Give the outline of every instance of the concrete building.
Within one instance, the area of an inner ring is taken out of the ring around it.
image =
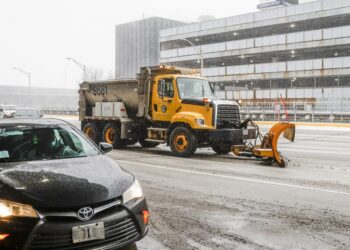
[[[115,78],[118,79],[134,78],[140,67],[159,64],[160,53],[159,42],[159,33],[161,29],[165,29],[185,24],[182,22],[172,20],[158,17],[151,17],[143,20],[117,25],[115,29],[115,37],[116,41],[115,54]]]
[[[200,68],[200,56],[204,57],[204,66],[203,75],[216,85],[217,93],[225,91],[226,98],[242,99],[248,101],[252,100],[256,103],[271,102],[282,95],[287,101],[293,100],[294,109],[297,105],[296,101],[301,101],[301,108],[320,108],[321,97],[324,102],[332,102],[333,108],[340,110],[340,104],[333,103],[345,99],[349,103],[349,88],[346,92],[339,90],[336,94],[324,95],[326,88],[350,87],[350,0],[323,0],[303,4],[288,6],[282,6],[253,13],[171,28],[160,31],[160,62],[175,65],[196,68]],[[321,107],[331,110],[328,105]]]

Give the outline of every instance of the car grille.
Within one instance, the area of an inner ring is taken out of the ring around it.
[[[47,250],[54,249],[60,250],[81,249],[97,249],[102,250],[115,249],[133,240],[137,239],[140,235],[139,231],[136,226],[134,221],[130,217],[120,221],[104,222],[105,230],[105,234],[106,238],[103,240],[90,241],[76,244],[72,244],[72,234],[71,230],[63,234],[49,234],[51,233],[34,234],[29,242],[28,247],[24,248],[29,250],[36,249],[43,249]]]
[[[218,105],[217,108],[217,128],[237,128],[239,127],[241,122],[240,118],[239,107],[236,105]]]

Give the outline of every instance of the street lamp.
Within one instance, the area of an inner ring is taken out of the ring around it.
[[[298,79],[296,78],[292,78],[291,81],[291,90],[293,87],[293,83]],[[294,85],[294,87],[295,87],[295,86]]]
[[[31,94],[31,76],[30,72],[29,72],[17,67],[13,67],[13,70],[16,70],[20,72],[25,75],[28,79],[28,86],[29,88],[28,87],[29,93],[29,97]]]
[[[340,86],[340,82],[339,75],[335,80],[337,84],[338,89]]]
[[[86,66],[83,64],[79,62],[73,58],[71,58],[67,57],[66,59],[74,62],[77,66],[83,70],[83,78],[85,82],[86,79]]]
[[[197,47],[194,43],[189,40],[185,38],[182,38],[184,39],[180,39],[187,42],[188,43],[196,50],[200,57],[201,68],[200,69],[200,74],[202,77],[203,73],[203,63],[204,65],[203,59],[203,55],[202,50],[201,48],[197,48]]]

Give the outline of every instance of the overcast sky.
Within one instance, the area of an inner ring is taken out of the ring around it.
[[[32,86],[43,86],[52,87],[75,88],[81,76],[81,70],[65,57],[72,57],[88,66],[98,68],[104,71],[106,75],[114,75],[114,26],[119,24],[153,16],[157,16],[189,22],[196,21],[200,15],[211,15],[219,18],[257,11],[256,6],[259,0],[220,0],[216,1],[194,0],[178,0],[174,1],[158,0],[128,0],[124,1],[112,0],[0,0],[0,85],[27,85],[27,78],[19,72],[12,69],[14,67],[22,68],[30,72],[32,77]],[[305,0],[301,2],[308,2],[311,0]]]

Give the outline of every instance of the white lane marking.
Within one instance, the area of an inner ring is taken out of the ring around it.
[[[315,150],[303,148],[295,148],[279,147],[279,149],[283,152],[296,152],[309,153],[327,155],[335,155],[333,154],[340,155],[345,155],[349,156],[349,152],[345,152],[333,151],[331,151],[335,149],[330,149],[329,151],[323,150],[319,150],[315,149]]]
[[[166,167],[162,166],[136,162],[124,160],[116,160],[116,162],[122,162],[131,164],[135,164],[150,167],[160,169],[175,171],[179,172],[188,173],[206,176],[223,178],[237,180],[242,181],[259,183],[264,184],[280,186],[292,188],[308,190],[324,192],[338,194],[350,196],[350,193],[327,189],[323,189],[310,187],[301,186],[297,185],[289,184],[278,182],[268,181],[251,178],[239,177],[224,175],[220,174],[216,174],[191,170],[174,168],[170,167]]]

